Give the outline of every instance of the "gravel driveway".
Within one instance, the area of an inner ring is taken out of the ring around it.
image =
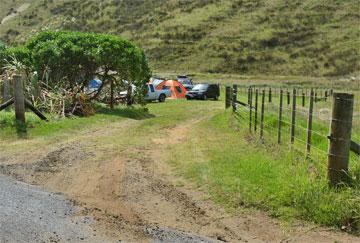
[[[0,175],[0,242],[85,242],[105,242],[106,240],[96,236],[96,232],[91,229],[90,224],[93,222],[91,218],[74,216],[75,209],[71,203],[61,196],[53,193],[45,192],[36,187],[25,184]]]

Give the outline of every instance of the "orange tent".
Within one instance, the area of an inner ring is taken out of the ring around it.
[[[183,85],[177,81],[175,80],[165,80],[156,86],[157,91],[158,90],[169,89],[171,92],[172,93],[171,98],[176,99],[186,98],[185,97],[187,91]]]

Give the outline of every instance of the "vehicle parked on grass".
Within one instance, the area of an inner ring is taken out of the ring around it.
[[[145,96],[144,97],[145,100],[150,102],[158,100],[160,102],[165,102],[166,98],[172,97],[171,96],[171,91],[169,90],[156,90],[153,84],[147,84],[147,92]],[[120,92],[120,99],[125,99],[127,95],[128,91],[124,91]],[[132,93],[134,94],[136,90],[136,86],[133,85],[132,88]]]
[[[186,98],[189,100],[194,99],[199,99],[206,100],[210,98],[213,98],[214,100],[218,100],[220,93],[219,85],[215,84],[198,84],[194,86],[192,90],[187,92],[186,94]]]
[[[151,77],[153,78],[150,78],[149,84],[153,84],[156,89],[156,85],[157,87],[158,85],[166,80],[165,78],[155,77]]]
[[[171,97],[171,90],[167,89],[158,90],[156,89],[155,88],[153,84],[147,84],[147,93],[144,98],[145,98],[146,101],[154,101],[158,100],[160,102],[165,102],[166,98]]]
[[[187,91],[190,91],[193,87],[194,86],[192,81],[193,80],[188,77],[189,76],[184,75],[181,75],[177,76],[177,81],[183,85]]]

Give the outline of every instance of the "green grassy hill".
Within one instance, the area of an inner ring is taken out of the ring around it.
[[[317,76],[338,76],[356,73],[360,68],[360,40],[359,36],[360,6],[358,0],[223,0],[111,0],[97,1],[85,0],[81,1],[69,0],[2,0],[0,14],[0,19],[15,13],[15,17],[9,19],[0,25],[0,38],[7,43],[20,42],[42,29],[64,29],[110,33],[121,35],[132,40],[145,49],[155,71],[226,73]],[[31,3],[28,8],[16,14],[16,10],[25,3]]]

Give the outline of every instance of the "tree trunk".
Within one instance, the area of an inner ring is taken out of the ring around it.
[[[130,82],[127,90],[127,106],[129,106],[133,105],[134,101],[133,98],[132,89],[132,85]]]
[[[110,101],[110,108],[113,109],[114,109],[114,83],[113,79],[111,79],[110,87],[111,91],[110,89],[111,94]]]

